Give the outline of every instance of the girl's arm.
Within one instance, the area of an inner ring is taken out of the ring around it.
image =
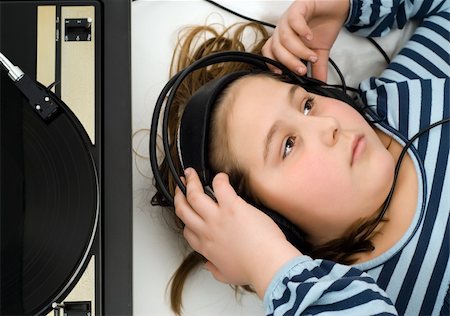
[[[402,29],[409,20],[421,20],[434,15],[438,15],[443,12],[449,13],[450,1],[446,0],[427,0],[423,1],[405,0],[386,0],[382,1],[368,0],[351,0],[350,11],[346,26],[349,31],[365,37],[376,37],[386,35],[391,29]]]
[[[450,74],[450,0],[430,0],[426,1],[396,0],[382,1],[364,0],[353,2],[347,28],[358,35],[369,36],[381,36],[396,28],[401,28],[410,20],[418,20],[419,22],[412,37],[388,66],[381,76],[383,82],[399,82],[412,79],[448,78]],[[361,85],[363,90],[372,89],[379,84],[372,79],[371,83],[366,82]],[[374,104],[374,100],[367,100]]]
[[[327,75],[329,52],[341,28],[345,24],[348,30],[362,36],[371,37],[386,35],[392,29],[401,28],[411,19],[421,20],[434,16],[434,20],[444,19],[443,24],[448,23],[448,15],[450,4],[448,0],[428,0],[424,1],[402,0],[337,0],[333,1],[311,0],[296,0],[280,19],[274,32],[265,45],[262,50],[263,55],[277,60],[284,64],[290,69],[302,75],[306,73],[306,68],[301,60],[311,62],[312,74],[315,78],[326,81]],[[443,38],[448,41],[448,28],[443,27]]]
[[[304,315],[327,313],[339,315],[397,315],[395,308],[385,292],[380,288],[369,275],[357,269],[325,260],[313,260],[306,256],[296,258],[284,266],[277,274],[268,288],[263,301],[268,315]]]

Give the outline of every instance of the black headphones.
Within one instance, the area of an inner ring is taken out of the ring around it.
[[[224,62],[242,62],[254,66],[254,70],[234,72],[212,80],[196,91],[186,105],[181,121],[177,137],[177,147],[182,168],[193,167],[198,173],[206,193],[214,198],[211,188],[211,182],[214,175],[209,167],[208,160],[209,127],[211,115],[217,99],[225,88],[235,80],[253,72],[261,73],[269,71],[267,64],[273,65],[282,71],[280,79],[288,83],[300,85],[306,90],[312,93],[337,99],[347,103],[362,114],[366,113],[377,122],[383,121],[369,108],[359,103],[352,97],[346,93],[346,85],[338,86],[328,85],[321,81],[304,76],[298,76],[280,63],[260,55],[237,51],[226,51],[209,55],[198,60],[174,76],[165,86],[161,92],[155,106],[151,124],[149,145],[150,161],[158,192],[165,198],[165,204],[173,205],[173,199],[164,181],[157,162],[156,143],[159,117],[167,96],[167,100],[162,119],[162,135],[165,160],[172,176],[179,188],[186,194],[186,189],[175,168],[170,152],[168,129],[168,124],[170,108],[178,88],[183,80],[191,73],[200,68]],[[311,250],[311,244],[306,241],[305,234],[296,226],[283,216],[272,210],[256,204],[251,201],[247,201],[257,207],[274,220],[286,236],[287,240],[304,253],[308,254]],[[392,187],[377,218],[377,222],[381,221],[388,207],[394,191],[400,165],[408,149],[418,137],[439,125],[450,122],[450,118],[446,118],[424,128],[414,135],[404,146],[396,165]]]
[[[157,100],[153,114],[150,131],[149,149],[150,153],[150,161],[156,184],[157,190],[162,194],[169,205],[173,205],[173,197],[170,193],[163,179],[158,165],[156,149],[157,132],[162,110],[165,102],[164,112],[162,118],[162,132],[163,148],[166,162],[172,176],[179,188],[186,194],[186,189],[177,172],[170,151],[168,127],[170,109],[178,89],[183,80],[191,73],[197,69],[224,62],[240,62],[252,65],[255,69],[234,72],[210,81],[197,90],[188,101],[182,116],[176,142],[179,157],[182,168],[193,167],[198,173],[206,193],[214,198],[211,186],[212,179],[214,175],[209,166],[208,150],[211,114],[215,104],[222,91],[234,81],[248,74],[270,72],[267,64],[273,65],[282,71],[280,79],[288,83],[300,85],[308,91],[317,94],[338,99],[350,104],[358,110],[363,111],[360,105],[342,89],[328,85],[321,81],[304,76],[298,76],[282,64],[266,57],[250,53],[237,51],[225,51],[206,56],[198,60],[172,77],[162,90]],[[300,249],[304,250],[305,242],[303,235],[299,229],[283,216],[271,210],[258,205],[259,208],[273,219],[283,231],[289,241]]]

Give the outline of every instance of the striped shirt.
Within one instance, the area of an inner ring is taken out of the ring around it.
[[[402,238],[389,250],[372,260],[352,266],[343,265],[324,260],[314,260],[307,256],[301,256],[286,264],[276,275],[267,289],[264,299],[267,315],[333,314],[340,315],[450,315],[448,308],[450,275],[450,165],[449,161],[450,141],[450,123],[433,128],[414,142],[408,153],[413,160],[418,177],[418,201],[415,215],[410,226]],[[380,117],[385,119],[377,127],[403,144],[420,130],[439,120],[450,117],[450,0],[353,0],[346,26],[348,30],[359,35],[372,37],[385,35],[389,30],[402,27],[411,19],[419,20],[419,24],[410,40],[378,78],[369,78],[361,83],[360,88],[364,103],[372,106]]]

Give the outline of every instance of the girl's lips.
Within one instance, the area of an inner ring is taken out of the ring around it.
[[[351,165],[352,165],[360,158],[364,151],[366,147],[366,140],[364,136],[362,135],[356,135],[352,142],[351,151]]]

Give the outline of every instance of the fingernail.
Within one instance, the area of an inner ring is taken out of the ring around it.
[[[318,56],[312,55],[308,58],[309,61],[313,63],[317,62],[318,58],[316,57]]]
[[[299,66],[297,69],[297,73],[300,75],[302,75],[306,72],[306,68],[302,66]]]
[[[306,37],[306,39],[310,41],[311,39],[312,41],[312,35],[311,34],[307,34]]]
[[[192,168],[188,168],[184,170],[184,173],[186,177],[190,176],[191,172],[192,172],[191,169]]]

